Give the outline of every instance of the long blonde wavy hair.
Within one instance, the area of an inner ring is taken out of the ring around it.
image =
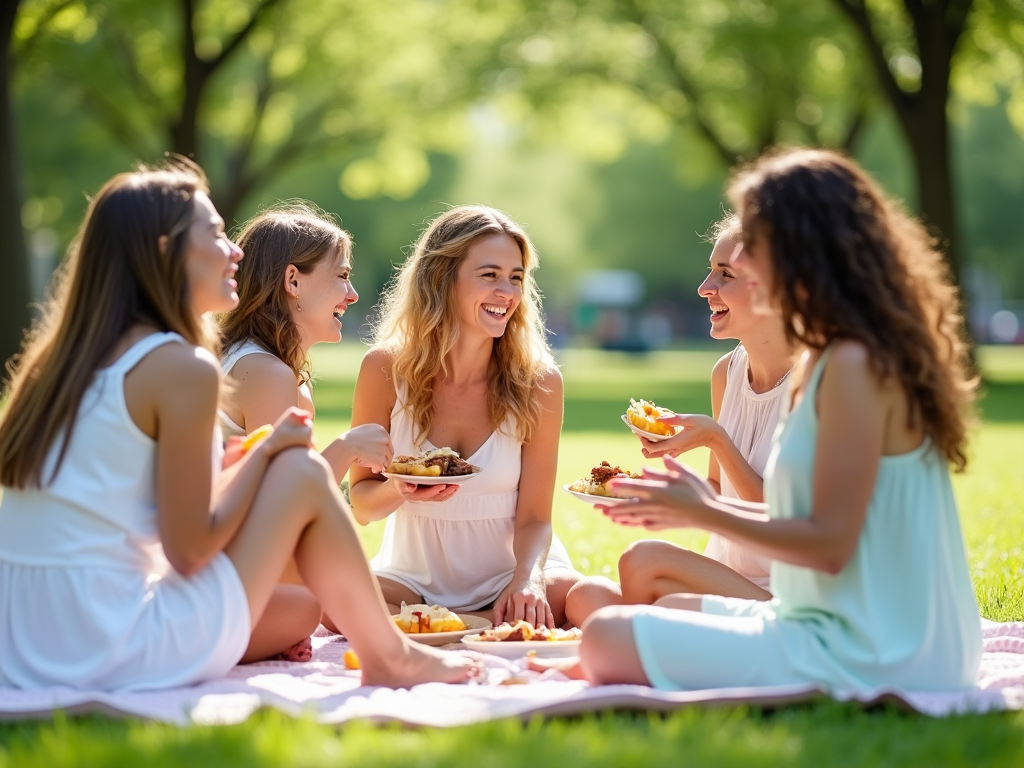
[[[326,258],[342,260],[352,252],[352,237],[337,225],[327,214],[312,203],[295,199],[267,209],[257,214],[243,225],[236,241],[245,253],[237,274],[239,302],[237,307],[219,316],[224,350],[252,339],[291,367],[299,381],[310,380],[310,362],[302,351],[299,331],[290,312],[284,278],[287,267],[292,264],[303,274],[309,274]]]
[[[766,228],[774,271],[774,288],[789,340],[820,350],[836,339],[854,339],[866,347],[875,374],[898,381],[907,397],[909,425],[922,427],[942,456],[959,471],[967,464],[965,448],[977,380],[972,378],[959,295],[947,265],[922,224],[885,196],[876,183],[851,159],[827,150],[791,150],[768,154],[734,175],[728,193],[736,209],[743,212],[744,240],[748,242],[758,228]]]
[[[203,170],[182,157],[161,168],[145,168],[115,176],[93,197],[42,316],[27,334],[22,351],[8,366],[10,377],[7,402],[0,420],[0,484],[9,488],[41,487],[49,449],[60,439],[60,448],[46,483],[56,476],[73,435],[78,410],[96,371],[106,362],[120,340],[134,325],[144,324],[165,332],[176,332],[190,343],[217,352],[216,335],[192,310],[185,266],[185,256],[196,192],[208,192]],[[168,243],[162,251],[158,240],[166,234]]]
[[[404,385],[407,409],[413,421],[416,443],[420,443],[430,431],[433,414],[433,386],[438,377],[447,375],[446,358],[459,337],[460,327],[454,292],[458,270],[470,247],[484,237],[506,234],[518,245],[523,261],[522,301],[507,322],[505,333],[494,341],[488,385],[488,407],[492,424],[500,429],[510,415],[515,423],[515,437],[527,443],[539,423],[541,409],[533,390],[554,364],[542,316],[540,294],[533,274],[538,264],[535,250],[524,230],[500,211],[484,206],[457,206],[436,218],[418,239],[413,254],[405,261],[381,298],[378,320],[373,325],[373,349],[385,350],[390,355],[395,382]]]

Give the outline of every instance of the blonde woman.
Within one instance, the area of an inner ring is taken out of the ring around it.
[[[549,627],[563,624],[566,591],[582,576],[574,571],[564,547],[552,533],[551,511],[563,407],[562,381],[547,345],[533,273],[537,259],[527,234],[501,212],[486,207],[464,206],[450,209],[429,225],[383,298],[372,349],[363,360],[355,391],[352,425],[378,424],[390,432],[396,454],[415,454],[433,447],[450,446],[483,472],[463,484],[423,486],[385,478],[362,466],[351,467],[351,495],[355,517],[361,524],[388,519],[381,550],[371,563],[389,605],[428,602],[492,617],[495,622],[520,620]]]

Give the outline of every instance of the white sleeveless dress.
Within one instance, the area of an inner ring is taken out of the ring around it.
[[[370,563],[375,574],[399,582],[423,597],[427,604],[439,604],[458,611],[478,610],[492,604],[511,581],[517,563],[512,548],[520,478],[522,445],[507,421],[503,428],[494,431],[481,447],[467,461],[482,468],[480,475],[464,482],[453,497],[443,502],[405,502],[387,518],[381,549]],[[427,440],[418,446],[414,443],[412,421],[404,407],[400,393],[391,415],[391,437],[396,455],[413,455],[435,448]],[[568,554],[557,536],[553,536],[544,570],[573,568]]]
[[[222,676],[238,662],[249,643],[250,621],[246,592],[230,559],[221,552],[199,573],[186,578],[169,567],[159,539],[155,482],[155,442],[135,426],[125,404],[123,379],[153,348],[184,339],[169,333],[151,335],[131,347],[112,366],[99,370],[83,398],[67,453],[56,477],[42,489],[4,489],[0,510],[0,685],[28,689],[65,685],[80,690],[135,691],[184,686]],[[57,439],[44,465],[43,482],[50,479],[62,438]],[[213,452],[215,471],[219,471],[220,454]],[[219,452],[219,434],[213,438]]]
[[[261,354],[274,355],[252,340],[247,340],[223,351],[220,362],[222,371],[225,376],[229,374],[234,366],[241,358],[254,354]],[[239,436],[246,437],[246,429],[237,424],[221,409],[218,413],[225,438]]]
[[[754,393],[748,378],[748,356],[742,344],[735,348],[728,364],[726,386],[718,421],[741,454],[754,471],[763,476],[781,414],[784,400],[783,394],[788,388],[788,374],[773,388],[763,393]],[[703,555],[721,562],[765,590],[770,590],[770,575],[771,559],[754,553],[718,534],[711,534]],[[720,478],[722,496],[740,498],[723,468]]]

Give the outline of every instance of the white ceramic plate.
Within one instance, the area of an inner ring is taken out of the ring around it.
[[[633,502],[635,498],[620,498],[594,495],[570,490],[569,484],[563,485],[564,490],[578,499],[587,503],[593,504],[614,505]]]
[[[669,439],[670,436],[668,436],[652,433],[638,428],[630,422],[627,416],[624,413],[621,417],[622,421],[627,425],[634,434],[645,438],[653,442],[659,442]]]
[[[535,652],[537,657],[556,657],[579,656],[581,640],[549,641],[501,641],[493,642],[474,640],[474,635],[470,634],[463,637],[462,642],[467,648],[479,652],[507,658],[519,658],[524,657],[531,651]]]
[[[407,634],[408,638],[419,643],[432,646],[440,646],[457,642],[465,636],[471,634],[476,634],[493,626],[492,622],[482,617],[465,614],[455,614],[466,624],[466,629],[446,632]]]
[[[454,484],[458,484],[478,476],[481,472],[477,472],[466,475],[452,476],[418,476],[383,472],[383,476],[412,484],[423,485]]]

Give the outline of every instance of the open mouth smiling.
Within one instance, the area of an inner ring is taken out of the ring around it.
[[[494,305],[481,305],[485,312],[493,317],[500,318],[504,318],[508,311],[508,307],[502,307]]]

